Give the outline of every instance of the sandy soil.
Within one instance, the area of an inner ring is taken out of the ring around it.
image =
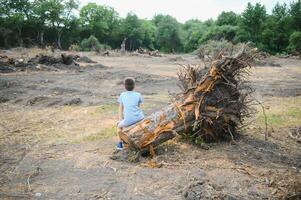
[[[234,143],[219,143],[207,145],[205,149],[194,146],[180,137],[164,144],[156,150],[157,155],[155,159],[144,158],[138,163],[130,163],[110,160],[116,140],[115,129],[117,114],[117,96],[123,90],[122,81],[126,76],[134,76],[137,81],[137,91],[141,92],[146,100],[143,109],[147,115],[169,103],[169,94],[178,92],[176,73],[181,64],[202,64],[194,55],[165,55],[161,57],[129,56],[117,56],[105,57],[89,53],[78,53],[82,56],[85,55],[98,63],[95,67],[81,62],[81,69],[53,71],[32,71],[0,74],[0,173],[0,198],[15,199],[276,199],[296,194],[301,192],[301,144],[288,137],[288,132],[301,125],[301,60],[291,59],[269,58],[276,66],[256,66],[251,69],[250,82],[256,90],[254,96],[265,103],[269,124],[269,141],[264,141],[264,129],[263,116],[260,112],[253,117],[254,122],[241,133],[242,137]],[[18,57],[23,56],[32,56],[43,50],[34,49],[22,51],[6,51],[1,54]],[[260,105],[256,107],[260,111]]]

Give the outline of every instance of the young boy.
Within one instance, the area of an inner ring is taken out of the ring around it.
[[[133,91],[135,87],[135,81],[133,78],[129,77],[124,79],[124,84],[126,91],[121,93],[118,99],[119,105],[119,120],[117,130],[118,132],[122,131],[122,128],[127,127],[134,124],[139,121],[140,121],[145,118],[144,117],[143,113],[140,108],[140,106],[143,101],[141,94],[137,92]],[[122,150],[123,146],[121,140],[117,145],[117,150]]]

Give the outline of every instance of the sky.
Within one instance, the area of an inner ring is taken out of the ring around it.
[[[190,19],[198,19],[204,21],[211,18],[216,19],[219,14],[223,11],[232,11],[236,13],[241,13],[245,8],[248,2],[255,4],[256,2],[260,2],[266,6],[268,13],[270,13],[273,7],[277,2],[290,4],[291,0],[227,0],[80,0],[80,8],[90,2],[94,2],[100,5],[104,5],[112,7],[118,12],[121,17],[126,17],[127,13],[132,11],[140,18],[152,19],[153,16],[157,14],[168,14],[176,18],[179,22],[184,22]]]

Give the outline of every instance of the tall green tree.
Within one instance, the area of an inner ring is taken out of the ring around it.
[[[2,12],[1,16],[6,19],[5,20],[4,25],[5,23],[6,28],[11,30],[14,31],[17,38],[18,44],[19,46],[23,46],[23,40],[22,36],[23,28],[27,22],[29,17],[31,13],[31,4],[29,1],[25,0],[4,0],[1,3]]]
[[[247,7],[244,11],[241,16],[240,25],[240,27],[243,31],[240,32],[242,40],[249,40],[255,43],[255,44],[259,44],[260,42],[262,32],[264,28],[264,24],[266,20],[267,15],[266,11],[265,6],[260,4],[261,3],[256,3],[254,6],[250,3],[248,3]]]
[[[288,49],[291,51],[296,51],[300,53],[301,53],[301,33],[300,31],[297,31],[293,32],[290,36],[289,42],[290,42]]]
[[[291,3],[290,11],[290,14],[292,18],[292,24],[294,29],[298,31],[301,31],[301,0],[298,0]]]
[[[142,46],[143,41],[144,37],[144,31],[143,33],[142,23],[136,15],[132,13],[128,13],[127,17],[122,21],[121,28],[121,37],[123,38],[127,38],[126,43],[126,49],[130,51],[134,50]]]
[[[181,30],[180,23],[174,18],[168,15],[164,16],[156,16],[154,20],[157,25],[156,41],[158,46],[162,50],[168,52],[175,52],[180,51],[183,49],[183,45],[180,32]],[[160,18],[159,20],[157,19]]]
[[[238,32],[238,26],[227,25],[217,26],[216,25],[208,28],[208,30],[204,36],[201,40],[200,42],[202,43],[207,41],[210,40],[218,40],[225,39],[225,40],[233,42]]]
[[[156,27],[151,21],[145,20],[141,20],[141,28],[143,33],[143,37],[142,42],[143,47],[150,49],[154,49],[155,47],[154,48],[155,41]]]
[[[49,5],[51,5],[51,2],[47,0],[34,0],[32,4],[33,6],[33,16],[32,16],[35,27],[37,29],[37,33],[40,45],[43,46],[44,46],[44,36],[47,26],[46,27],[46,22],[50,20],[48,15],[47,14],[49,10]]]
[[[262,42],[264,45],[266,50],[272,53],[280,52],[285,51],[289,43],[289,36],[291,32],[289,11],[287,6],[285,3],[281,5],[282,4],[277,3],[273,9],[272,11],[272,15],[270,15],[267,19],[266,26],[265,24],[265,29],[262,34]]]
[[[184,38],[184,51],[186,52],[190,52],[198,48],[208,28],[205,24],[198,20],[195,19],[186,21],[183,27],[183,29],[185,33]]]
[[[233,12],[232,11],[228,12],[223,11],[218,17],[216,23],[216,24],[220,26],[224,25],[228,25],[237,26],[239,21],[239,19],[238,15]]]
[[[86,37],[92,35],[96,36],[100,42],[104,43],[108,43],[112,42],[112,40],[116,39],[114,33],[118,30],[119,22],[119,18],[118,14],[113,8],[104,6],[98,5],[95,3],[88,3],[87,5],[81,8],[80,13],[80,20],[85,31],[85,35]]]
[[[78,8],[79,4],[77,0],[48,0],[47,4],[48,8],[47,13],[47,23],[55,30],[56,34],[56,43],[58,47],[58,48],[62,48],[61,41],[62,35],[64,31],[65,30],[66,30],[70,27],[70,23],[75,17],[73,11]]]

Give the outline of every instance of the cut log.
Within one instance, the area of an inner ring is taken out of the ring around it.
[[[177,100],[161,110],[154,113],[147,117],[143,120],[136,124],[126,128],[119,132],[119,136],[123,142],[127,144],[130,148],[139,151],[144,151],[152,148],[172,138],[177,134],[186,134],[193,138],[209,139],[226,138],[233,138],[238,125],[242,123],[243,117],[248,114],[247,97],[250,92],[250,88],[242,80],[242,73],[245,68],[249,66],[249,62],[252,60],[254,51],[246,52],[246,45],[240,53],[232,57],[222,57],[220,54],[218,59],[211,63],[211,66],[204,76],[204,71],[199,68],[194,68],[189,66],[184,68],[179,75],[184,91],[178,95]]]
[[[156,146],[176,136],[176,133],[182,133],[190,124],[186,123],[191,123],[194,118],[192,110],[185,110],[179,111],[179,109],[189,109],[188,105],[185,107],[180,105],[179,103],[175,103],[168,106],[159,111],[154,113],[138,123],[130,127],[125,129],[119,133],[119,137],[127,144],[132,148],[141,151],[147,149],[151,146]]]

